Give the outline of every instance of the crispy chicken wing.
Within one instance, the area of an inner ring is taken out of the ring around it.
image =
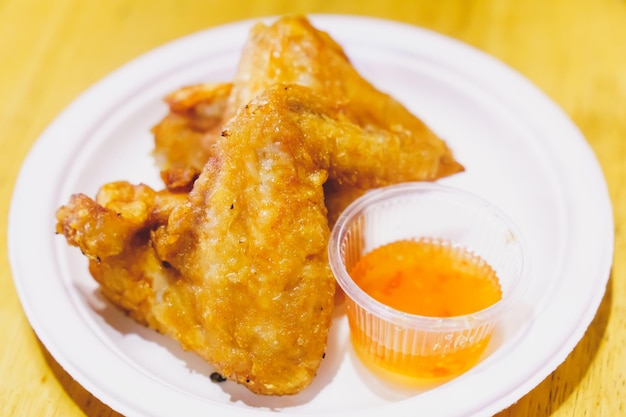
[[[401,180],[432,180],[461,171],[463,167],[455,159],[443,140],[439,138],[418,118],[391,96],[378,90],[360,75],[352,65],[341,46],[326,33],[315,28],[304,16],[287,16],[279,19],[269,26],[262,23],[253,26],[243,49],[237,72],[231,84],[202,85],[183,88],[167,97],[171,113],[154,129],[157,160],[163,169],[186,167],[199,172],[213,151],[213,145],[221,131],[221,126],[235,115],[238,110],[263,91],[274,86],[284,84],[297,84],[311,88],[330,101],[340,105],[348,120],[369,131],[385,130],[396,132],[420,151],[423,157],[419,166],[403,166],[398,176]],[[365,162],[378,166],[382,164],[378,154],[369,154]],[[356,162],[369,151],[354,144],[352,148],[359,151],[352,160]],[[211,108],[211,123],[206,122],[206,107]]]
[[[397,167],[397,174],[388,181],[432,180],[461,171],[463,167],[455,160],[445,142],[439,138],[419,119],[394,98],[376,88],[359,74],[340,45],[325,32],[318,30],[304,16],[286,16],[268,26],[260,23],[254,26],[244,47],[229,101],[236,106],[246,103],[263,91],[273,86],[283,84],[295,84],[311,88],[330,102],[339,107],[347,119],[364,130],[374,132],[383,131],[392,132],[403,141],[402,148],[409,144],[419,149],[423,156],[419,165]],[[345,161],[346,168],[350,170],[350,164],[367,164],[378,169],[383,165],[380,153],[370,152],[376,149],[361,147],[357,141],[350,145],[350,161]],[[350,181],[361,188],[368,188],[370,184],[362,184],[355,178]],[[390,148],[388,154],[398,150],[398,143],[392,143]],[[360,171],[359,167],[353,166],[352,171]],[[340,179],[336,179],[340,185],[344,182]]]
[[[328,266],[326,246],[329,233],[322,187],[327,178],[323,160],[328,159],[326,153],[315,149],[286,108],[274,95],[259,99],[266,104],[251,104],[226,126],[224,136],[217,142],[215,158],[211,159],[194,185],[187,203],[174,209],[166,226],[156,232],[155,246],[160,257],[168,262],[184,276],[187,284],[194,288],[198,325],[204,332],[182,335],[184,345],[203,354],[225,376],[246,385],[254,392],[265,394],[294,394],[307,386],[315,375],[325,350],[333,305],[334,281]]]
[[[226,111],[232,87],[232,83],[205,83],[191,86],[186,86],[167,95],[165,101],[169,108],[169,113],[156,125],[152,128],[155,144],[154,155],[158,166],[162,167],[166,171],[171,169],[195,173],[199,173],[208,159],[212,154],[215,140],[219,135],[231,111]],[[168,174],[164,173],[163,178],[168,186]]]
[[[156,192],[146,185],[132,185],[126,182],[116,182],[102,186],[95,201],[83,194],[72,195],[67,204],[57,209],[57,232],[65,236],[69,244],[79,247],[84,255],[89,259],[89,270],[105,295],[136,320],[164,333],[169,332],[155,317],[156,305],[156,295],[175,288],[174,284],[180,277],[176,271],[163,265],[156,257],[150,238],[150,231],[165,223],[172,209],[186,200],[186,194],[173,194],[166,191]]]

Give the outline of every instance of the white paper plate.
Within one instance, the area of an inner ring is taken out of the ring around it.
[[[314,24],[327,31],[341,43],[361,73],[380,88],[395,95],[445,139],[468,171],[443,181],[476,192],[504,209],[518,223],[531,249],[531,280],[523,305],[502,321],[489,350],[491,354],[472,370],[446,384],[426,389],[410,389],[375,377],[355,358],[347,337],[347,325],[339,310],[332,330],[327,355],[312,386],[296,397],[258,397],[232,382],[218,384],[210,382],[211,367],[192,354],[182,351],[176,342],[134,323],[104,300],[87,271],[85,258],[54,232],[54,212],[75,191],[94,195],[101,183],[123,179],[162,188],[150,153],[153,145],[149,129],[167,112],[161,97],[180,86],[196,82],[231,80],[251,21],[242,22],[197,33],[161,47],[132,61],[86,91],[49,126],[33,147],[20,172],[10,211],[9,250],[15,284],[30,323],[49,352],[79,383],[112,408],[128,416],[205,416],[217,411],[242,416],[278,412],[286,414],[331,415],[418,414],[432,416],[491,415],[518,400],[557,367],[579,341],[595,313],[605,291],[613,254],[612,212],[605,182],[590,148],[574,125],[556,106],[524,78],[497,61],[468,46],[428,31],[387,21],[345,16],[312,16]]]

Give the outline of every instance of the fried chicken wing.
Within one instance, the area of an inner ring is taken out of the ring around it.
[[[227,110],[230,95],[232,87],[232,83],[205,83],[183,87],[169,94],[164,99],[169,108],[169,113],[156,125],[152,129],[155,142],[154,155],[158,166],[166,171],[172,169],[194,173],[199,173],[206,162],[213,152],[212,148],[216,139],[220,135],[224,124],[232,115],[232,110]],[[166,172],[164,179],[168,185],[168,176]]]
[[[155,152],[160,166],[164,169],[184,166],[199,171],[213,151],[213,145],[221,131],[215,127],[230,120],[240,108],[266,89],[279,85],[295,84],[311,88],[341,108],[349,120],[366,130],[377,131],[392,131],[416,148],[423,156],[419,166],[403,166],[397,169],[396,181],[421,180],[432,180],[462,171],[463,167],[454,158],[450,150],[443,141],[418,118],[391,96],[378,90],[358,73],[341,47],[326,33],[315,28],[304,16],[287,16],[279,19],[269,26],[262,23],[253,26],[243,49],[237,72],[229,88],[210,86],[187,87],[169,96],[170,113],[155,129]],[[358,152],[351,161],[370,164],[379,168],[386,163],[379,156],[359,147],[356,143],[351,147]],[[208,103],[210,108],[222,112],[212,129],[198,130],[191,126],[204,124],[203,109]],[[176,117],[175,130],[171,128],[173,114],[180,118],[180,108],[184,109],[183,121]],[[198,100],[186,100],[190,89],[195,91]]]
[[[317,151],[280,100],[268,94],[259,100],[265,104],[252,104],[245,108],[226,126],[224,136],[217,142],[215,158],[211,159],[194,185],[187,203],[174,209],[166,226],[156,232],[155,246],[159,257],[167,261],[183,275],[187,284],[194,288],[198,323],[204,334],[181,334],[185,346],[199,352],[225,376],[244,384],[254,392],[265,394],[292,394],[300,391],[312,381],[322,359],[331,322],[335,284],[327,262],[326,248],[329,232],[324,203],[323,185],[327,178],[325,150]]]
[[[244,47],[237,72],[233,81],[233,86],[229,103],[238,106],[246,103],[263,91],[276,85],[293,84],[309,87],[342,110],[347,119],[366,131],[376,132],[380,131],[393,132],[396,138],[401,138],[403,144],[382,142],[387,137],[381,136],[381,147],[391,146],[388,153],[392,153],[402,147],[414,146],[423,154],[419,165],[396,167],[396,175],[387,182],[418,180],[432,180],[461,171],[463,167],[454,159],[449,148],[431,129],[393,97],[379,90],[359,74],[340,45],[325,32],[317,29],[304,16],[286,16],[268,26],[260,23],[254,26]],[[381,157],[377,150],[360,146],[358,142],[349,145],[350,161],[345,161],[346,169],[350,170],[350,164],[367,164],[373,168],[380,169],[394,163]],[[369,184],[356,184],[366,189]],[[354,167],[353,171],[360,171],[360,167]]]
[[[67,204],[57,209],[57,232],[65,236],[69,244],[79,247],[81,251],[89,260],[89,270],[94,279],[99,283],[104,294],[137,321],[165,333],[169,330],[154,316],[157,308],[156,297],[175,288],[172,284],[180,278],[175,270],[163,265],[157,258],[150,240],[150,231],[165,223],[172,209],[186,200],[186,194],[173,194],[166,191],[157,192],[145,185],[132,185],[126,182],[116,182],[102,186],[98,193],[95,201],[83,194],[72,195]]]

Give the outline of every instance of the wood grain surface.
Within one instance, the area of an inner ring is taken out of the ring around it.
[[[376,16],[421,26],[468,43],[500,59],[530,79],[569,115],[585,136],[604,170],[614,208],[615,230],[615,257],[606,294],[587,333],[565,361],[533,390],[497,416],[626,416],[626,14],[625,0],[533,0],[517,1],[453,0],[431,1],[387,0],[310,0],[289,2],[278,0],[178,0],[174,1],[156,0],[0,0],[0,207],[2,236],[6,236],[7,216],[14,185],[21,163],[40,133],[75,97],[109,72],[141,54],[168,41],[205,28],[242,19],[290,13],[335,13]],[[39,342],[23,313],[11,276],[6,239],[1,240],[0,256],[0,414],[8,416],[114,416],[119,415],[90,394],[64,371]]]

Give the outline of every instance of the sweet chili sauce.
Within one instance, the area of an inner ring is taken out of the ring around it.
[[[422,316],[445,318],[475,313],[499,301],[502,294],[496,273],[484,260],[461,247],[437,240],[425,239],[396,241],[373,250],[362,257],[349,272],[357,285],[376,300],[399,311]],[[352,325],[352,338],[356,349],[363,357],[388,370],[415,377],[426,379],[441,378],[459,374],[475,364],[488,344],[493,329],[479,327],[450,332],[419,330],[392,330],[383,323],[373,322],[367,325],[369,332]],[[406,351],[409,342],[415,346]]]

